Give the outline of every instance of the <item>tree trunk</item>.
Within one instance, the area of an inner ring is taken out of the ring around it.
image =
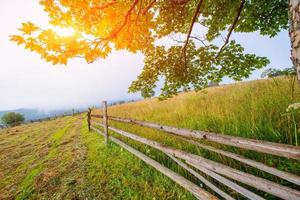
[[[290,27],[289,34],[291,42],[291,59],[294,67],[296,71],[297,77],[297,78],[300,85],[300,0],[289,0],[289,9]]]

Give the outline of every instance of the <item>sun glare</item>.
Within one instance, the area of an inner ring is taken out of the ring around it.
[[[59,36],[65,37],[74,35],[75,32],[73,28],[67,28],[55,27],[54,30]]]

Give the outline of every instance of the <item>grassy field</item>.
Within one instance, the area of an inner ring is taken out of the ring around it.
[[[106,147],[101,136],[92,131],[88,132],[85,116],[76,117],[67,117],[49,121],[24,125],[0,131],[0,199],[194,199],[192,195],[158,172],[116,145],[111,143]],[[295,125],[299,128],[300,116],[298,112],[292,116],[286,113],[286,109],[290,103],[300,102],[300,87],[287,78],[276,78],[211,88],[198,92],[190,92],[180,94],[174,98],[161,102],[156,99],[152,99],[109,107],[108,114],[112,116],[117,116],[161,123],[162,124],[198,130],[203,130],[232,135],[294,145],[296,144],[296,138]],[[298,189],[297,186],[228,158],[207,151],[185,142],[180,137],[143,127],[110,121],[110,125],[159,142],[171,146],[191,152],[261,177]],[[257,160],[271,166],[300,175],[300,163],[295,161],[225,146],[213,143],[209,145],[241,154],[249,158]],[[109,133],[125,141],[164,165],[209,190],[196,179],[162,153],[151,148],[128,139],[121,137],[114,133]],[[238,194],[217,182],[216,185],[224,189],[235,198],[242,199]],[[245,186],[268,199],[274,199],[274,197],[249,187]],[[92,112],[99,113],[99,109]]]
[[[194,199],[192,195],[177,186],[173,182],[126,151],[113,144],[106,147],[102,137],[92,131],[88,132],[86,121],[81,115],[77,117],[66,117],[50,121],[19,126],[0,131],[0,199]]]
[[[190,92],[180,94],[174,98],[164,101],[159,101],[156,99],[152,99],[109,107],[108,112],[109,115],[135,119],[159,123],[172,126],[198,130],[202,130],[225,134],[294,145],[296,144],[296,138],[299,138],[299,130],[295,131],[295,124],[298,130],[300,126],[300,112],[293,115],[286,113],[286,109],[291,103],[300,102],[300,87],[290,78],[276,78],[235,84],[209,88],[199,92]],[[179,138],[169,134],[139,126],[110,121],[110,125],[129,132],[157,141],[161,143],[191,152],[258,176],[298,189],[300,188],[292,184],[271,175],[255,169],[232,159],[216,154],[186,143]],[[238,153],[244,156],[264,163],[270,166],[300,175],[300,163],[296,161],[240,149],[216,144],[211,142],[210,145],[233,152]],[[174,163],[168,157],[153,149],[127,139],[120,137],[112,132],[110,132],[114,135],[126,141],[150,156],[195,182],[197,181]],[[266,198],[272,199],[275,197],[249,187],[248,188]],[[242,198],[225,186],[215,183],[232,195],[237,198]],[[93,113],[101,113],[101,111],[97,110]],[[207,143],[206,141],[199,140],[198,142]]]

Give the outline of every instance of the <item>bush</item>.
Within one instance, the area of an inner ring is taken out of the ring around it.
[[[4,114],[1,119],[2,119],[2,121],[6,124],[4,125],[11,126],[15,126],[21,124],[23,121],[24,123],[25,118],[21,114],[13,112],[9,112],[9,113]]]
[[[294,68],[286,68],[281,70],[279,69],[270,68],[266,70],[261,74],[261,76],[262,78],[269,77],[285,76],[289,76],[296,75],[296,72]]]

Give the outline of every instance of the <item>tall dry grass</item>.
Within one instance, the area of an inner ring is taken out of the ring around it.
[[[218,87],[208,88],[199,92],[194,92],[182,93],[175,97],[164,101],[160,101],[156,99],[152,99],[109,107],[108,111],[109,115],[136,119],[161,123],[162,124],[198,130],[204,130],[224,134],[233,135],[288,144],[295,144],[292,121],[286,113],[286,109],[288,105],[296,102],[300,102],[300,87],[289,78],[275,78],[227,85]],[[296,120],[300,122],[300,116],[296,116]]]
[[[160,101],[155,98],[141,101],[112,106],[108,108],[108,115],[135,119],[196,130],[204,130],[218,133],[288,144],[295,145],[295,125],[290,115],[286,114],[286,109],[291,103],[300,102],[300,88],[292,77],[280,77],[278,78],[260,80],[240,83],[209,88],[199,92],[192,92],[182,93],[175,97],[164,101]],[[299,189],[294,185],[269,174],[263,172],[231,159],[186,143],[176,136],[147,128],[117,122],[109,121],[110,125],[141,136],[190,152],[201,155],[212,160],[217,161],[235,168],[255,175],[260,176],[275,182]],[[300,174],[300,163],[296,161],[282,158],[252,151],[249,151],[210,142],[212,146],[240,154],[248,158],[256,160],[284,171],[288,171],[296,174]],[[197,180],[173,162],[166,156],[160,152],[146,146],[119,136],[119,137],[132,145],[136,148],[193,181],[200,184]],[[237,198],[241,198],[240,196],[223,185],[215,183]],[[255,189],[245,186],[266,198],[272,199],[275,197],[263,193]],[[300,127],[300,112],[295,118],[298,127]],[[102,111],[97,110],[93,113],[98,113]],[[199,140],[199,142],[208,143],[208,142]],[[111,132],[109,133],[117,136],[117,134]]]

